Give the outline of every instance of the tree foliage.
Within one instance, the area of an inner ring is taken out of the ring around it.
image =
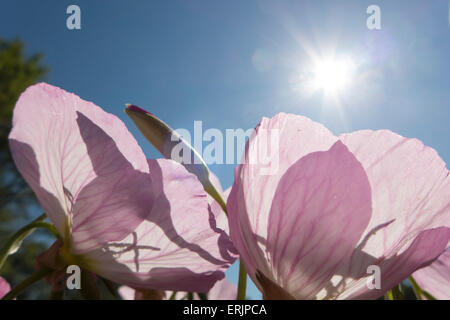
[[[0,211],[5,210],[14,200],[14,205],[21,205],[28,204],[33,201],[33,197],[28,187],[21,176],[17,171],[12,160],[9,150],[7,137],[11,128],[11,124],[12,112],[15,104],[21,93],[29,86],[41,80],[48,70],[41,64],[42,54],[36,54],[27,58],[24,52],[24,45],[20,40],[8,41],[0,39]]]
[[[43,54],[37,54],[27,57],[25,53],[25,44],[18,39],[10,41],[0,38],[0,247],[14,233],[21,224],[26,224],[31,219],[30,208],[37,207],[37,202],[32,192],[16,168],[12,159],[8,144],[8,135],[11,129],[11,123],[13,108],[21,93],[29,86],[42,80],[48,70],[42,63]],[[34,271],[34,257],[46,247],[45,242],[46,238],[43,233],[38,233],[28,239],[17,253],[9,258],[0,273],[14,286]],[[42,297],[42,286],[29,294],[28,298],[37,298]],[[32,115],[29,120],[32,121]]]

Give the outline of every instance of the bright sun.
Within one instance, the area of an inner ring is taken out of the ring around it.
[[[313,86],[316,90],[322,90],[326,93],[335,95],[341,92],[350,85],[353,79],[354,67],[353,62],[348,58],[346,59],[331,59],[316,61],[313,66],[312,73],[312,79],[311,79]]]

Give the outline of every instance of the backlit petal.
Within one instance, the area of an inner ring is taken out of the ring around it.
[[[338,140],[329,151],[312,153],[302,158],[290,167],[280,181],[272,203],[269,219],[267,245],[268,261],[269,259],[271,273],[278,284],[296,298],[305,299],[314,298],[318,292],[324,288],[328,290],[327,297],[333,293],[334,288],[330,281],[332,277],[347,269],[357,244],[371,217],[371,191],[367,177],[361,165],[342,143]]]
[[[269,214],[273,199],[280,180],[289,167],[302,157],[312,152],[328,150],[337,139],[325,127],[305,117],[281,113],[271,119],[263,118],[247,144],[243,164],[235,169],[235,180],[227,202],[231,237],[235,246],[238,250],[248,273],[253,277],[257,269],[264,271],[268,268],[266,249],[266,244]]]
[[[14,109],[13,128],[9,137],[12,154],[17,167],[36,194],[42,207],[62,235],[67,239],[69,224],[73,252],[80,253],[102,246],[108,241],[117,241],[122,239],[133,230],[145,217],[151,204],[150,181],[146,176],[149,171],[145,156],[133,137],[118,118],[105,112],[97,106],[61,89],[43,83],[30,87],[22,94]]]
[[[133,233],[121,241],[110,243],[100,250],[93,251],[87,255],[92,264],[92,268],[96,273],[115,281],[136,288],[150,288],[181,291],[207,292],[216,282],[224,277],[224,272],[234,260],[236,252],[227,234],[221,229],[217,228],[214,216],[210,209],[205,191],[196,176],[190,173],[180,164],[169,159],[149,160],[149,163],[155,196],[155,204],[147,218]]]
[[[450,300],[450,249],[449,249],[444,253],[435,261],[429,266],[424,268],[417,271],[412,275],[421,288],[429,293],[437,299],[446,300]]]

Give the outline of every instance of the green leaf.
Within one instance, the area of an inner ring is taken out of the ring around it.
[[[42,222],[47,215],[43,214],[32,222],[15,233],[11,238],[0,251],[0,271],[8,256],[15,253],[19,249],[22,244],[22,242],[38,228],[41,227],[49,229],[49,224]]]
[[[227,213],[225,202],[218,191],[211,182],[209,178],[209,169],[199,153],[173,129],[168,125],[154,115],[134,105],[127,105],[125,112],[131,118],[145,138],[167,159],[173,159],[172,152],[175,146],[179,146],[183,152],[187,151],[190,156],[188,163],[181,162],[189,172],[195,174],[202,184],[206,192],[212,196],[221,206],[225,213]]]

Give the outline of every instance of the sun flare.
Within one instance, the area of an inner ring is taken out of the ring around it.
[[[322,90],[326,93],[337,94],[341,92],[349,86],[353,82],[354,65],[351,59],[347,58],[348,59],[328,59],[317,61],[314,63],[312,71],[312,79],[313,85],[316,90]]]

